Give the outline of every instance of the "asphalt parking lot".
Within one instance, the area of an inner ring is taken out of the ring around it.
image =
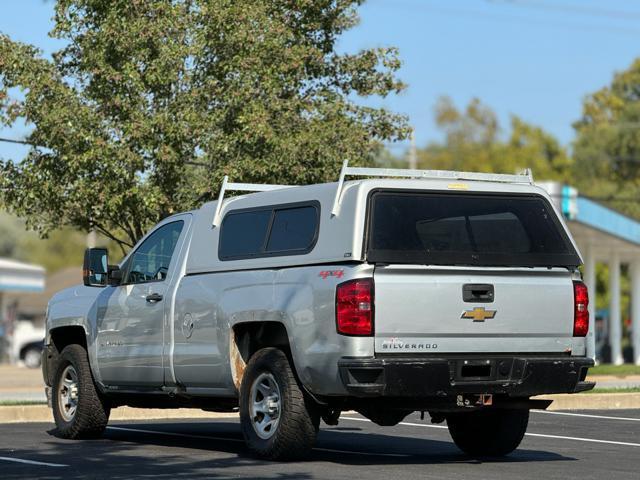
[[[316,447],[309,461],[288,463],[264,462],[251,457],[244,446],[237,420],[232,418],[202,421],[148,422],[112,422],[103,439],[86,441],[68,441],[54,437],[52,424],[30,423],[0,425],[0,472],[3,479],[24,478],[63,479],[96,478],[120,479],[137,477],[172,478],[265,478],[288,479],[326,478],[409,479],[420,478],[457,479],[516,478],[520,479],[638,479],[640,474],[640,410],[571,412],[532,412],[527,436],[517,451],[505,459],[472,458],[460,453],[450,440],[446,427],[419,420],[417,415],[410,416],[397,427],[379,427],[355,415],[344,415],[338,427],[322,427]]]

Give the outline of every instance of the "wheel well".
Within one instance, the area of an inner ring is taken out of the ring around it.
[[[46,354],[43,358],[43,372],[47,386],[52,386],[60,358],[60,354],[65,347],[72,344],[77,344],[82,346],[86,351],[87,345],[86,340],[86,336],[84,328],[80,326],[66,326],[54,328],[50,331],[51,345],[46,347]]]
[[[56,328],[50,331],[51,340],[58,352],[62,352],[65,347],[72,344],[77,344],[82,346],[86,350],[87,346],[86,339],[86,334],[84,328],[80,326],[66,326]]]
[[[289,358],[292,367],[295,372],[295,367],[292,360],[288,336],[285,326],[279,322],[247,322],[234,325],[232,329],[230,341],[231,368],[235,386],[239,389],[246,365],[253,354],[262,348],[271,347],[275,347],[281,349]]]

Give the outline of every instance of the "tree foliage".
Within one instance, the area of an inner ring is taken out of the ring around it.
[[[585,98],[581,117],[574,125],[576,136],[574,144],[574,156],[575,160],[574,181],[583,193],[594,197],[640,219],[640,133],[640,59],[636,59],[627,70],[615,74],[610,85],[604,87]]]
[[[365,163],[380,149],[380,142],[402,138],[408,133],[405,118],[380,109],[358,106],[353,96],[384,96],[404,89],[394,72],[401,66],[395,48],[378,48],[345,55],[335,52],[338,36],[357,22],[356,7],[364,0],[60,0],[56,3],[54,36],[67,44],[48,61],[37,49],[0,34],[0,122],[8,126],[22,118],[34,127],[28,139],[34,146],[22,161],[3,160],[0,172],[5,204],[42,234],[66,225],[85,230],[93,228],[125,245],[132,245],[150,226],[173,212],[193,208],[214,197],[222,176],[228,174],[236,181],[304,184],[336,178],[342,158]]]
[[[0,257],[7,257],[26,262],[44,266],[48,274],[72,265],[78,267],[82,262],[83,248],[86,242],[86,237],[82,233],[68,229],[52,231],[47,239],[41,239],[35,232],[27,230],[23,221],[6,213],[0,213]]]
[[[553,136],[539,127],[531,125],[515,115],[511,117],[509,134],[503,138],[497,116],[493,110],[476,99],[471,100],[464,110],[459,110],[449,97],[443,97],[438,100],[435,110],[436,125],[444,132],[444,142],[433,143],[420,151],[418,156],[420,167],[425,168],[511,173],[532,167],[535,178],[549,180],[565,180],[570,175],[572,163],[568,153]]]

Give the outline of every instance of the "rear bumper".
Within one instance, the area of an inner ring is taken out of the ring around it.
[[[562,393],[573,393],[592,389],[595,383],[585,381],[587,370],[595,364],[591,358],[506,356],[478,356],[474,355],[438,358],[354,358],[340,360],[338,365],[342,381],[349,394],[356,397],[445,397],[468,393],[502,394],[511,397],[528,397],[541,394]]]

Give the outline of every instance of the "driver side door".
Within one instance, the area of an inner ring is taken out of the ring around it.
[[[107,385],[157,388],[164,384],[163,352],[165,307],[170,299],[166,298],[177,261],[176,257],[185,236],[185,223],[188,219],[179,217],[159,226],[146,237],[129,256],[122,266],[123,274],[121,285],[109,286],[101,297],[97,322],[97,345],[98,365],[102,382]]]

